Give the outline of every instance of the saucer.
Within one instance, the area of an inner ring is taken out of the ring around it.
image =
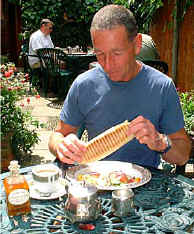
[[[43,200],[47,200],[56,199],[66,194],[66,183],[64,179],[60,179],[56,186],[56,191],[52,193],[48,196],[48,194],[45,195],[37,191],[37,190],[32,179],[32,178],[29,180],[28,181],[30,193],[30,197],[34,199]]]

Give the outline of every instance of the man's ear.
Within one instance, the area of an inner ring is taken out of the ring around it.
[[[138,33],[134,40],[135,40],[135,54],[138,55],[139,54],[142,47],[142,34],[140,33]]]

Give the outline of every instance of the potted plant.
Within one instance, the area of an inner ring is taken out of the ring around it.
[[[0,133],[1,141],[1,161],[2,169],[6,169],[10,161],[14,159],[20,160],[19,155],[22,153],[31,153],[31,149],[34,144],[39,142],[39,138],[36,129],[43,126],[39,122],[33,119],[30,112],[24,112],[21,107],[17,105],[17,101],[29,94],[33,95],[32,91],[29,87],[29,76],[21,72],[17,72],[14,64],[9,63],[1,66],[0,80],[1,94],[0,98],[1,114],[1,129]],[[34,89],[34,95],[36,92]]]
[[[193,158],[194,160],[194,90],[189,90],[191,91],[181,92],[179,91],[180,102],[182,107],[183,115],[184,113],[185,129],[186,131],[191,140],[192,144],[191,158]]]
[[[189,165],[190,163],[193,164],[194,162],[194,90],[186,91],[186,92],[178,90],[178,92],[182,109],[184,117],[185,125],[185,129],[187,133],[191,140],[192,146],[190,156]],[[186,173],[185,169],[186,165],[182,166],[177,166],[176,168],[176,172],[181,174],[193,177],[193,174]]]
[[[188,134],[189,135],[194,137],[194,90],[190,90],[192,91],[183,92],[179,92],[180,101],[182,108],[182,109],[184,116],[185,124],[185,128]]]

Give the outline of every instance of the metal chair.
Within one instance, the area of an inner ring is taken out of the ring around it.
[[[72,66],[72,69],[75,69],[76,67],[76,71],[75,71],[77,74],[78,75],[88,70],[89,68],[89,64],[92,62],[97,61],[96,55],[94,54],[86,54],[88,55],[82,54],[67,54],[68,58],[67,60],[69,64],[68,67]]]
[[[26,42],[23,46],[22,44],[21,51],[20,56],[21,56],[23,63],[24,68],[24,72],[29,74],[30,80],[30,84],[33,86],[38,87],[36,86],[41,86],[41,81],[40,77],[42,76],[41,71],[41,69],[40,68],[32,69],[29,64],[28,59],[30,57],[38,57],[38,55],[30,55],[28,52],[28,45]]]
[[[164,73],[165,74],[169,73],[168,72],[168,64],[166,62],[159,60],[153,60],[143,59],[145,60],[140,60],[145,64],[155,68],[156,69]]]
[[[74,74],[71,70],[67,69],[67,56],[61,49],[49,48],[43,48],[37,50],[37,53],[40,59],[41,65],[41,69],[44,75],[43,83],[43,87],[45,95],[46,97],[48,92],[49,84],[51,77],[55,77],[55,87],[57,90],[57,94],[59,98],[63,98],[65,97],[67,93]]]

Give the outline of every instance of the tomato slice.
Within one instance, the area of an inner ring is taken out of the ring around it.
[[[91,172],[89,175],[93,176],[91,177],[96,177],[96,178],[100,177],[100,173],[98,172]]]
[[[128,183],[129,181],[129,180],[126,174],[122,174],[120,178],[120,182],[123,183]]]
[[[134,183],[134,182],[138,183],[142,180],[141,179],[140,177],[135,177],[137,178],[133,178],[129,179],[128,183]]]

